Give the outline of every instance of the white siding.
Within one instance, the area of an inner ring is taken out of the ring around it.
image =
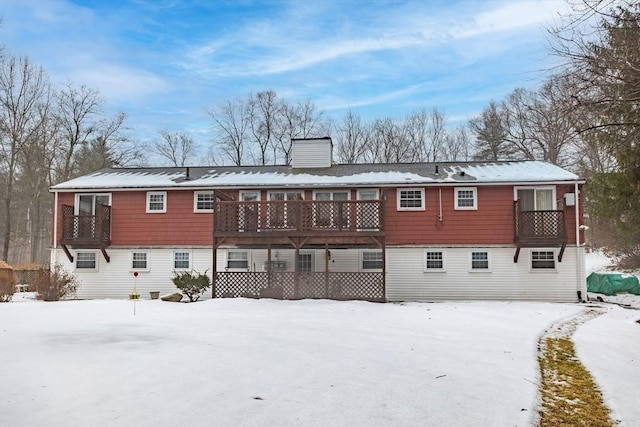
[[[97,271],[88,271],[76,269],[74,264],[70,262],[62,250],[58,249],[53,249],[53,261],[62,265],[77,276],[81,283],[76,295],[80,299],[119,298],[128,298],[135,286],[142,299],[150,299],[149,291],[159,291],[161,295],[177,292],[177,289],[171,280],[173,276],[173,250],[185,250],[191,252],[191,262],[192,268],[199,272],[206,272],[211,276],[212,249],[202,248],[186,249],[182,248],[178,249],[167,248],[157,249],[120,249],[108,248],[107,252],[110,257],[110,263],[106,262],[101,253],[97,250]],[[148,271],[140,271],[136,279],[131,268],[131,255],[132,251],[149,253],[148,264]],[[203,294],[202,299],[212,297],[210,289]],[[71,253],[75,257],[77,251],[72,249]]]
[[[556,262],[556,268],[551,271],[531,271],[530,248],[521,249],[518,263],[513,262],[515,247],[496,247],[474,248],[461,247],[449,248],[434,247],[429,249],[443,250],[445,254],[445,272],[424,272],[424,247],[393,247],[386,250],[386,296],[389,301],[487,300],[525,300],[567,302],[577,301],[577,290],[585,291],[584,248],[566,247],[562,262]],[[52,250],[52,261],[59,263],[78,276],[81,283],[76,296],[82,299],[113,298],[127,298],[135,286],[142,298],[149,299],[149,291],[159,291],[162,295],[178,291],[170,280],[173,276],[173,253],[175,248],[137,249],[110,248],[107,250],[112,262],[107,263],[100,252],[96,250],[98,266],[96,271],[77,270],[60,249]],[[340,272],[361,271],[361,249],[330,249],[329,271]],[[190,248],[193,269],[211,274],[212,252],[210,248]],[[491,272],[470,272],[469,262],[471,250],[486,250],[490,252],[491,262]],[[147,251],[149,255],[149,271],[141,271],[135,280],[131,266],[131,251]],[[249,270],[262,271],[263,264],[267,257],[267,250],[249,250]],[[278,253],[277,260],[286,261],[286,271],[293,271],[295,250],[286,249],[272,250],[272,259]],[[324,272],[324,249],[314,250],[314,271]],[[217,271],[225,271],[227,249],[219,249],[217,259]],[[210,298],[211,292],[207,291],[202,298]]]
[[[485,300],[524,300],[570,302],[577,301],[577,292],[584,278],[584,273],[579,276],[576,255],[584,256],[583,249],[572,247],[566,247],[562,262],[557,262],[557,253],[560,248],[556,248],[556,269],[548,271],[531,271],[530,248],[521,248],[518,264],[513,262],[515,247],[460,248],[428,248],[443,250],[445,255],[445,272],[425,272],[423,268],[424,247],[387,248],[386,257],[387,266],[386,294],[389,301]],[[469,263],[470,250],[488,250],[491,254],[491,272],[470,272]]]
[[[360,251],[357,249],[330,249],[329,271],[336,272],[355,272],[360,271]],[[249,266],[249,271],[264,271],[263,267],[267,259],[267,250],[259,249],[248,250]],[[295,251],[291,249],[272,249],[272,261],[286,261],[286,266],[285,271],[294,271],[294,265]],[[325,253],[324,249],[303,250],[300,253],[313,253],[314,265],[314,271],[319,272],[325,272]],[[217,265],[218,271],[224,272],[226,268],[227,250],[237,251],[242,249],[231,248],[218,250],[218,260]]]
[[[323,139],[307,140],[292,140],[292,168],[327,168],[331,166],[332,160],[332,143],[330,138],[321,138]]]

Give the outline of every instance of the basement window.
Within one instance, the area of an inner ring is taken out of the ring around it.
[[[91,270],[97,270],[97,256],[96,252],[77,252],[76,257],[76,269]]]
[[[531,251],[531,269],[534,270],[555,269],[555,251]]]
[[[248,260],[248,251],[228,251],[227,256],[227,269],[248,269],[249,265]]]
[[[186,251],[177,251],[173,253],[173,258],[174,269],[191,269],[191,261],[190,252]]]
[[[441,271],[439,272],[445,271],[444,260],[444,251],[424,250],[424,272],[430,272],[434,271],[436,272]]]

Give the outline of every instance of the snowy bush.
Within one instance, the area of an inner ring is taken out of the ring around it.
[[[192,271],[174,272],[174,277],[172,280],[175,285],[179,289],[189,298],[190,302],[196,302],[201,296],[211,285],[210,279],[206,273],[199,273],[193,269]]]
[[[0,302],[7,302],[11,301],[12,297],[15,292],[17,281],[15,276],[12,270],[6,269],[8,270],[2,269],[4,270],[0,270]]]
[[[35,286],[38,298],[47,301],[56,301],[74,295],[80,283],[76,276],[64,269],[62,265],[57,264],[50,270],[39,270],[36,276],[35,282]]]

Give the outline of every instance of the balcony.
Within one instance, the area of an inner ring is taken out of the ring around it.
[[[547,210],[525,211],[521,210],[520,204],[516,200],[514,203],[514,241],[517,245],[517,250],[513,260],[517,263],[519,252],[521,247],[548,247],[559,246],[562,248],[559,254],[558,260],[561,261],[567,241],[567,237],[565,223],[565,212],[562,210]]]
[[[255,202],[221,201],[216,203],[214,219],[214,232],[216,236],[255,237],[255,238],[281,236],[337,236],[378,235],[383,234],[383,202],[379,200],[368,200],[312,201],[297,200],[293,201],[261,201]]]
[[[60,240],[61,245],[69,245],[77,248],[92,249],[104,249],[110,245],[110,241],[111,207],[104,205],[96,205],[96,215],[74,215],[74,206],[63,205],[62,214],[62,234]]]

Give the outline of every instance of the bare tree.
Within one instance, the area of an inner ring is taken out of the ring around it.
[[[370,138],[369,126],[363,122],[360,116],[349,110],[343,117],[340,123],[337,124],[337,133],[336,137],[337,155],[338,162],[348,164],[352,164],[362,162],[364,158]]]
[[[73,175],[74,156],[79,148],[87,143],[98,134],[97,122],[102,112],[102,103],[98,91],[83,85],[78,88],[74,87],[71,83],[67,83],[64,88],[57,93],[55,97],[57,104],[55,113],[60,133],[60,140],[56,147],[56,157],[58,161],[58,179],[62,181],[70,179]]]
[[[254,163],[261,165],[266,165],[269,161],[268,151],[270,150],[275,154],[277,146],[276,130],[278,117],[282,109],[282,104],[277,98],[275,91],[270,90],[261,92],[254,95],[250,95],[248,103],[248,108],[249,128],[253,138],[257,145],[258,153],[252,153],[254,156]],[[271,159],[275,162],[275,155]]]
[[[303,102],[299,102],[293,105],[283,101],[276,117],[275,123],[276,125],[275,131],[278,142],[278,148],[274,154],[274,159],[278,159],[278,154],[282,154],[282,159],[286,165],[291,162],[291,143],[292,139],[299,138],[322,137],[327,135],[328,130],[328,126],[323,117],[323,112],[319,112],[316,107],[311,101],[308,100]]]
[[[239,166],[243,165],[245,158],[245,153],[247,142],[247,133],[249,122],[247,107],[245,103],[241,98],[233,101],[227,101],[220,106],[209,110],[209,116],[213,119],[218,141],[217,144],[222,152],[234,165]]]
[[[468,161],[471,157],[471,151],[470,153],[471,143],[470,136],[466,126],[463,125],[446,134],[442,149],[443,159],[447,161]]]
[[[3,243],[2,260],[8,261],[10,244],[13,229],[12,216],[12,209],[14,201],[14,187],[16,176],[19,171],[19,157],[27,144],[32,140],[42,126],[46,116],[42,114],[47,109],[42,106],[47,103],[50,87],[48,79],[43,69],[34,65],[26,58],[20,58],[1,56],[0,62],[0,171],[3,176],[2,200],[3,204]]]
[[[170,132],[163,130],[159,132],[161,139],[154,142],[154,150],[159,155],[170,162],[171,166],[182,167],[190,160],[194,153],[196,148],[193,139],[188,132]]]

